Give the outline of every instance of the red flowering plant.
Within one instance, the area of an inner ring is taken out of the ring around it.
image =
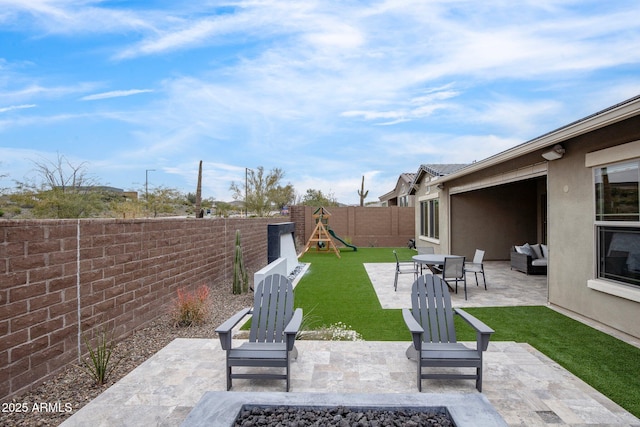
[[[207,286],[202,285],[194,291],[187,291],[182,288],[177,290],[177,298],[172,309],[172,319],[174,326],[179,327],[194,326],[204,324],[211,313],[210,290]]]

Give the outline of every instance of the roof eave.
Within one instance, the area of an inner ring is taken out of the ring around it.
[[[598,113],[548,133],[490,157],[473,163],[459,170],[447,175],[440,177],[441,182],[449,181],[516,158],[559,143],[635,116],[640,115],[640,96],[636,97]]]

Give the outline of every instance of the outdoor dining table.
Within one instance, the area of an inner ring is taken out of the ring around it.
[[[458,255],[442,254],[419,254],[412,257],[412,258],[415,263],[420,264],[421,274],[423,265],[425,265],[435,274],[439,274],[442,272],[435,269],[435,267],[441,266],[444,264],[445,258],[462,257]],[[452,291],[454,290],[447,284]]]

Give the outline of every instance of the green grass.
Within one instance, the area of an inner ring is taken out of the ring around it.
[[[492,341],[511,341],[528,343],[595,388],[634,415],[640,418],[640,349],[565,316],[546,307],[508,307],[466,308],[468,312],[479,318],[495,330]],[[302,307],[305,313],[312,312],[315,325],[329,325],[340,321],[349,325],[369,341],[410,341],[410,337],[399,310],[382,309],[362,263],[385,262],[394,262],[391,248],[359,248],[357,252],[342,250],[340,259],[333,253],[317,253],[310,250],[300,261],[311,263],[310,268],[296,288],[296,306]],[[474,332],[461,322],[456,324],[459,341],[475,341]],[[409,260],[414,252],[406,248],[397,248],[400,260]]]

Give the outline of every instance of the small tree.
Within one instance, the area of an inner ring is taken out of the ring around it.
[[[214,201],[216,202],[212,202],[212,205],[215,210],[216,215],[220,217],[228,217],[230,213],[233,209],[232,205],[228,203],[220,201]]]
[[[108,209],[108,203],[114,196],[106,187],[102,186],[94,179],[88,176],[85,163],[73,164],[62,155],[58,155],[56,161],[33,161],[35,172],[34,182],[17,182],[17,192],[12,195],[12,199],[21,205],[30,207],[34,216],[41,218],[79,218],[96,216]]]
[[[308,206],[320,207],[325,206],[338,206],[338,202],[334,195],[330,193],[326,195],[320,190],[311,189],[307,189],[305,195],[300,198],[300,204]]]
[[[148,199],[144,201],[149,208],[149,210],[153,213],[153,217],[157,217],[160,214],[170,215],[176,213],[177,207],[183,204],[184,197],[181,192],[176,189],[159,186],[148,192]]]
[[[255,169],[246,169],[246,181],[244,185],[232,182],[230,189],[233,193],[234,200],[244,200],[246,210],[253,212],[260,217],[266,216],[275,208],[279,208],[293,201],[295,195],[293,187],[289,184],[283,187],[280,182],[284,176],[284,172],[280,168],[275,168],[265,175],[264,168],[261,166]]]

